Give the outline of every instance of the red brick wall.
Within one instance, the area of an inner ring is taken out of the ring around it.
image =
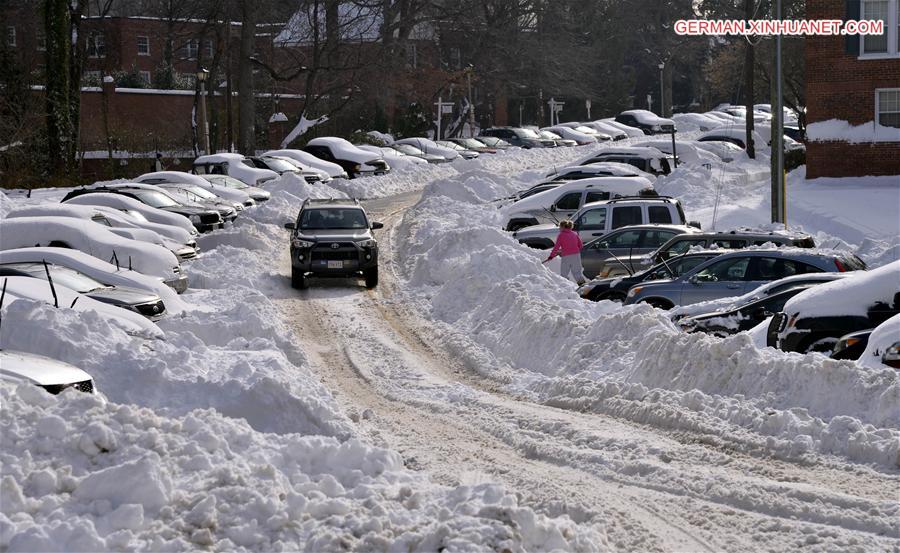
[[[875,88],[895,88],[900,86],[900,58],[884,59],[860,59],[855,55],[845,53],[845,36],[808,36],[805,41],[807,124],[834,119],[844,120],[855,126],[875,120]],[[900,142],[868,144],[849,144],[838,142],[810,142],[807,146],[807,177],[880,175],[900,174]],[[845,19],[845,4],[844,0],[808,0],[806,4],[807,17],[811,19]]]

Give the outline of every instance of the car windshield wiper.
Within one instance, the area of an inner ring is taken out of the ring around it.
[[[608,253],[629,273],[629,276],[634,276],[634,272],[627,266],[613,253],[608,249],[604,250]]]
[[[550,215],[550,217],[554,219],[554,222],[555,220],[557,224],[560,222],[553,212],[546,208],[541,208]]]

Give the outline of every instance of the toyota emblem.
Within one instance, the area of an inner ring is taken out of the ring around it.
[[[337,249],[339,248],[339,244],[337,243],[332,243],[331,246],[332,249]]]

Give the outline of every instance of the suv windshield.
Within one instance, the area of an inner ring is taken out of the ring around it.
[[[268,168],[277,172],[298,172],[298,168],[286,161],[280,159],[268,157],[264,157],[263,159]]]
[[[89,292],[96,289],[105,288],[105,285],[83,274],[68,268],[54,265],[48,265],[49,271],[54,283],[59,284],[81,293]],[[18,269],[36,278],[47,280],[47,275],[43,264],[26,264],[22,265],[6,265],[6,267]]]
[[[160,192],[145,190],[135,190],[132,193],[139,198],[142,202],[155,208],[168,207],[176,207],[180,205],[169,196]]]
[[[319,208],[304,210],[300,218],[300,230],[367,229],[368,226],[364,212],[360,209],[356,208]]]

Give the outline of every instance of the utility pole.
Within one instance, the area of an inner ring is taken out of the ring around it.
[[[782,55],[782,38],[780,34],[776,37],[775,69],[774,73],[775,83],[775,101],[772,106],[774,118],[772,148],[772,156],[775,160],[772,175],[772,222],[786,224],[785,172],[784,167],[784,142],[783,119],[784,113],[782,84],[783,80]],[[775,16],[779,21],[782,16],[782,0],[776,0],[776,11]]]
[[[660,95],[660,117],[666,117],[665,108],[664,83],[664,73],[665,63],[661,62],[657,65],[660,71]]]
[[[755,159],[755,145],[753,140],[754,128],[753,110],[754,100],[754,46],[750,37],[745,37],[746,43],[745,47],[744,86],[746,117],[746,133],[745,135],[746,151],[749,158]],[[745,0],[745,19],[749,22],[754,16],[754,4],[753,0]]]
[[[469,112],[469,137],[475,137],[475,124],[474,101],[472,94],[472,72],[474,71],[474,67],[470,64],[467,69],[468,92]]]
[[[207,155],[213,154],[210,150],[210,146],[209,127],[207,117],[206,94],[206,82],[209,76],[209,70],[202,68],[195,74],[200,85],[199,110],[199,121],[198,121],[204,154]]]

